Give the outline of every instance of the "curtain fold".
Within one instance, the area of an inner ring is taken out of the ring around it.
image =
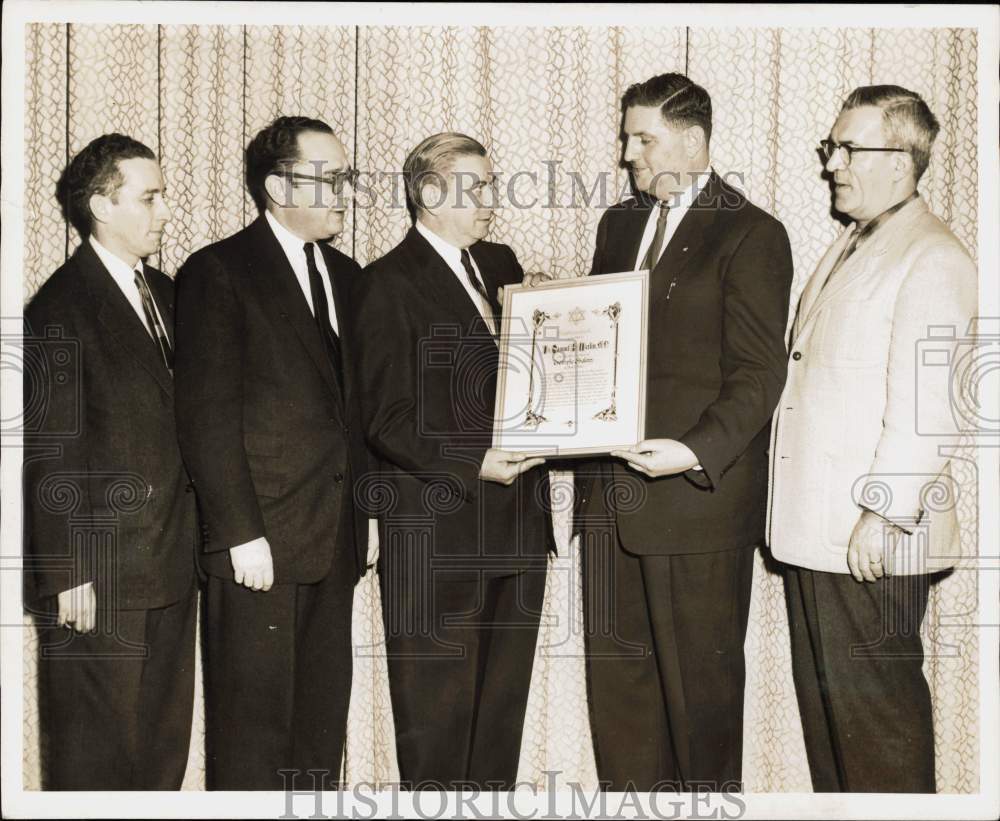
[[[921,92],[943,126],[920,191],[976,257],[978,236],[977,39],[974,29],[787,29],[542,27],[98,25],[27,25],[24,295],[29,298],[80,241],[60,215],[53,188],[69,157],[101,132],[120,131],[143,141],[160,154],[173,216],[157,259],[150,260],[172,275],[191,252],[239,229],[256,216],[243,184],[243,150],[252,135],[278,114],[300,114],[328,121],[344,143],[363,183],[337,246],[365,265],[396,245],[410,226],[399,172],[406,154],[423,138],[437,131],[460,130],[484,142],[498,173],[502,204],[489,238],[512,245],[524,267],[568,278],[588,273],[600,211],[628,189],[620,163],[620,96],[630,84],[665,71],[683,71],[710,91],[714,110],[712,165],[786,225],[795,263],[792,307],[817,261],[838,231],[817,151],[848,92],[857,85],[892,82]],[[569,541],[569,474],[553,476],[553,507],[559,556],[551,562],[518,778],[546,786],[545,771],[560,771],[558,782],[597,783],[586,706],[578,545]],[[809,792],[810,784],[792,683],[783,584],[773,565],[757,555],[749,632],[744,776],[748,791]],[[979,789],[977,573],[959,569],[931,590],[924,665],[934,700],[938,782],[941,792],[969,793]],[[351,782],[392,780],[396,774],[377,586],[369,577],[357,589],[354,637],[357,653],[346,765]],[[37,789],[40,780],[35,631],[25,630],[24,786]],[[957,504],[965,556],[977,556],[977,468],[973,448],[956,450]],[[186,790],[204,786],[202,699],[199,680]]]

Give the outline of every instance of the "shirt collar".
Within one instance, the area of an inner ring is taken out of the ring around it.
[[[688,185],[665,203],[670,206],[672,210],[683,211],[687,210],[705,188],[713,171],[710,163],[704,170],[696,172]]]
[[[857,235],[857,241],[861,242],[865,240],[888,221],[892,217],[919,196],[915,189],[909,196],[898,202],[893,205],[868,222],[863,229],[859,229],[855,221],[854,231]]]
[[[123,279],[128,282],[133,282],[135,272],[142,272],[142,263],[141,258],[136,264],[134,268],[129,267],[126,262],[103,246],[91,232],[88,239],[93,249],[107,270],[117,279]]]
[[[275,218],[269,211],[265,210],[264,215],[271,229],[293,267],[305,262],[305,255],[304,248],[306,241],[292,233]]]
[[[417,219],[415,225],[417,232],[421,234],[453,270],[461,270],[461,249],[455,246],[442,238]]]

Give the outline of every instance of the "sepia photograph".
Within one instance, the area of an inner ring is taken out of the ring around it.
[[[5,817],[558,818],[996,818],[1000,813],[1000,128],[1000,6],[332,3],[9,0],[3,7],[0,552],[2,812]]]

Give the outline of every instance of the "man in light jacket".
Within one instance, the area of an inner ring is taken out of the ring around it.
[[[949,229],[929,211],[916,186],[926,168],[939,124],[918,94],[893,85],[857,88],[847,99],[822,149],[834,188],[834,209],[854,221],[829,248],[805,287],[792,331],[787,381],[772,428],[768,538],[775,557],[784,562],[796,688],[814,789],[823,792],[933,792],[935,788],[931,700],[923,674],[920,630],[933,572],[954,564],[957,556],[956,489],[944,444],[953,443],[958,432],[951,379],[976,304],[977,274],[974,263]]]

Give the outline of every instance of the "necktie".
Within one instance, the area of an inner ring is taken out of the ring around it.
[[[656,226],[652,242],[643,261],[642,268],[652,271],[656,265],[660,256],[662,250],[666,227],[667,218],[669,210],[669,206],[662,202],[658,202],[657,206],[659,210]]]
[[[329,305],[322,279],[315,260],[313,243],[305,243],[304,248],[305,252],[315,319],[320,334],[334,370],[338,383],[342,388],[342,364],[339,338],[333,329],[329,319]]]
[[[823,284],[821,291],[825,289],[838,269],[850,258],[862,241],[866,240],[891,217],[911,201],[917,198],[918,194],[915,190],[906,198],[887,209],[872,220],[862,229],[858,230],[856,226],[850,241],[843,251],[842,251]]]
[[[135,269],[135,281],[140,297],[143,310],[149,327],[152,331],[155,341],[163,359],[165,366],[172,372],[172,346],[165,330],[159,319],[149,287],[141,270]]]
[[[853,254],[857,247],[861,238],[862,232],[855,229],[850,241],[841,252],[826,278],[820,290],[821,291],[826,288],[835,273],[849,257]]]
[[[461,263],[470,282],[480,296],[483,302],[483,307],[488,320],[486,324],[490,327],[491,333],[496,334],[496,319],[492,304],[483,285],[472,266],[470,254],[467,249],[461,249]]]

